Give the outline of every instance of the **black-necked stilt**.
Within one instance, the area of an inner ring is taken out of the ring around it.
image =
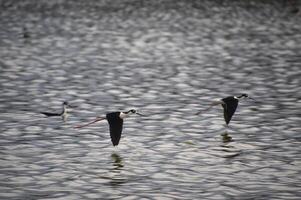
[[[249,94],[242,94],[239,96],[230,96],[214,102],[211,105],[208,109],[201,111],[195,114],[197,114],[197,115],[203,112],[208,110],[212,107],[216,105],[217,105],[221,104],[223,108],[224,112],[224,118],[227,125],[230,123],[231,119],[235,112],[238,105],[239,100],[244,98],[248,98],[253,99],[247,95]]]
[[[72,107],[67,103],[69,102],[63,102],[62,107],[63,105],[62,110],[62,112],[58,113],[42,112],[40,113],[46,115],[47,117],[60,116],[61,116],[64,122],[66,122],[67,118],[67,108],[70,107]]]
[[[107,113],[105,117],[97,117],[96,119],[89,123],[82,125],[77,126],[74,128],[81,128],[89,125],[102,120],[107,119],[109,126],[110,135],[113,146],[117,146],[119,143],[121,137],[123,125],[123,119],[127,117],[131,114],[143,115],[139,113],[134,109],[131,109],[131,110],[124,112],[115,112]]]

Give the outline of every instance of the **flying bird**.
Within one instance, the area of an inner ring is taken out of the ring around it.
[[[239,96],[230,96],[217,101],[214,101],[208,109],[201,111],[195,114],[198,115],[203,112],[208,110],[212,107],[216,105],[217,105],[221,104],[223,108],[224,112],[224,119],[227,125],[229,124],[235,112],[239,102],[239,100],[246,98],[252,99],[255,100],[247,95],[249,94],[242,94]]]
[[[98,117],[94,120],[93,121],[83,125],[79,125],[74,127],[75,128],[81,128],[92,124],[105,119],[108,121],[110,134],[111,139],[113,146],[117,146],[119,143],[121,137],[123,126],[123,120],[131,114],[136,114],[142,116],[144,116],[142,114],[138,113],[135,109],[131,109],[131,110],[124,112],[119,112],[121,111],[115,112],[107,113],[105,117]]]
[[[71,107],[68,102],[64,101],[66,102],[63,102],[62,107],[62,111],[59,113],[42,112],[40,112],[40,113],[48,117],[61,116],[64,122],[66,122],[67,118],[68,111],[67,110],[68,107]]]

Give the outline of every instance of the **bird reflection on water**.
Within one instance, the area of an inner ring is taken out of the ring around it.
[[[233,141],[232,137],[229,135],[227,131],[226,132],[221,134],[222,138],[222,142],[224,143],[228,143]]]
[[[122,159],[118,154],[114,153],[111,155],[111,157],[113,160],[113,166],[114,166],[113,170],[117,170],[117,171],[122,169],[124,166],[122,162]]]
[[[220,153],[218,155],[223,158],[233,158],[239,156],[241,152],[240,151],[237,147],[233,145],[231,142],[233,142],[234,141],[228,132],[229,131],[226,131],[220,134],[222,137],[222,141],[221,139],[222,144],[220,146],[221,148],[219,149]],[[230,143],[232,144],[230,145]]]
[[[111,156],[113,165],[113,167],[111,171],[112,174],[111,179],[109,183],[112,187],[115,187],[127,182],[127,179],[123,177],[122,176],[122,169],[124,166],[123,162],[121,161],[123,160],[122,157],[115,153],[114,152]]]

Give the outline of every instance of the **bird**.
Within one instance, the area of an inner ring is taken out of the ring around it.
[[[40,112],[40,113],[48,117],[59,116],[61,116],[63,121],[66,122],[67,118],[67,108],[70,107],[71,107],[68,102],[66,102],[66,101],[62,103],[62,111],[59,113],[42,112]]]
[[[74,128],[81,128],[89,125],[102,120],[106,119],[108,122],[109,126],[109,130],[112,144],[114,145],[112,146],[117,146],[119,143],[121,137],[123,126],[123,120],[131,114],[136,114],[141,116],[145,116],[141,114],[137,111],[138,110],[132,109],[124,112],[119,112],[121,111],[107,113],[105,117],[96,117],[96,119],[91,122],[87,123],[87,124],[75,126]]]
[[[197,112],[196,115],[198,115],[203,112],[208,110],[212,107],[216,105],[217,105],[221,104],[223,108],[224,114],[224,119],[227,125],[229,124],[237,108],[238,104],[241,99],[248,98],[254,100],[253,98],[249,97],[249,95],[245,93],[244,93],[239,96],[230,96],[220,99],[222,100],[215,101],[212,103],[210,107],[205,110]]]

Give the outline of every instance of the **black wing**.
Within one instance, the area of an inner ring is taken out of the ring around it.
[[[230,124],[228,123],[230,122],[232,117],[235,112],[238,105],[238,100],[232,97],[228,97],[221,100],[225,103],[223,104],[222,104],[224,111],[224,117],[226,124]]]
[[[59,116],[62,114],[56,113],[51,113],[45,112],[41,112],[41,114],[43,114],[47,116],[48,117],[55,116]]]
[[[123,125],[123,119],[119,118],[120,112],[114,112],[112,113],[108,113],[106,116],[106,118],[109,124],[110,134],[111,140],[113,144],[113,146],[117,146],[119,143],[121,137]]]

